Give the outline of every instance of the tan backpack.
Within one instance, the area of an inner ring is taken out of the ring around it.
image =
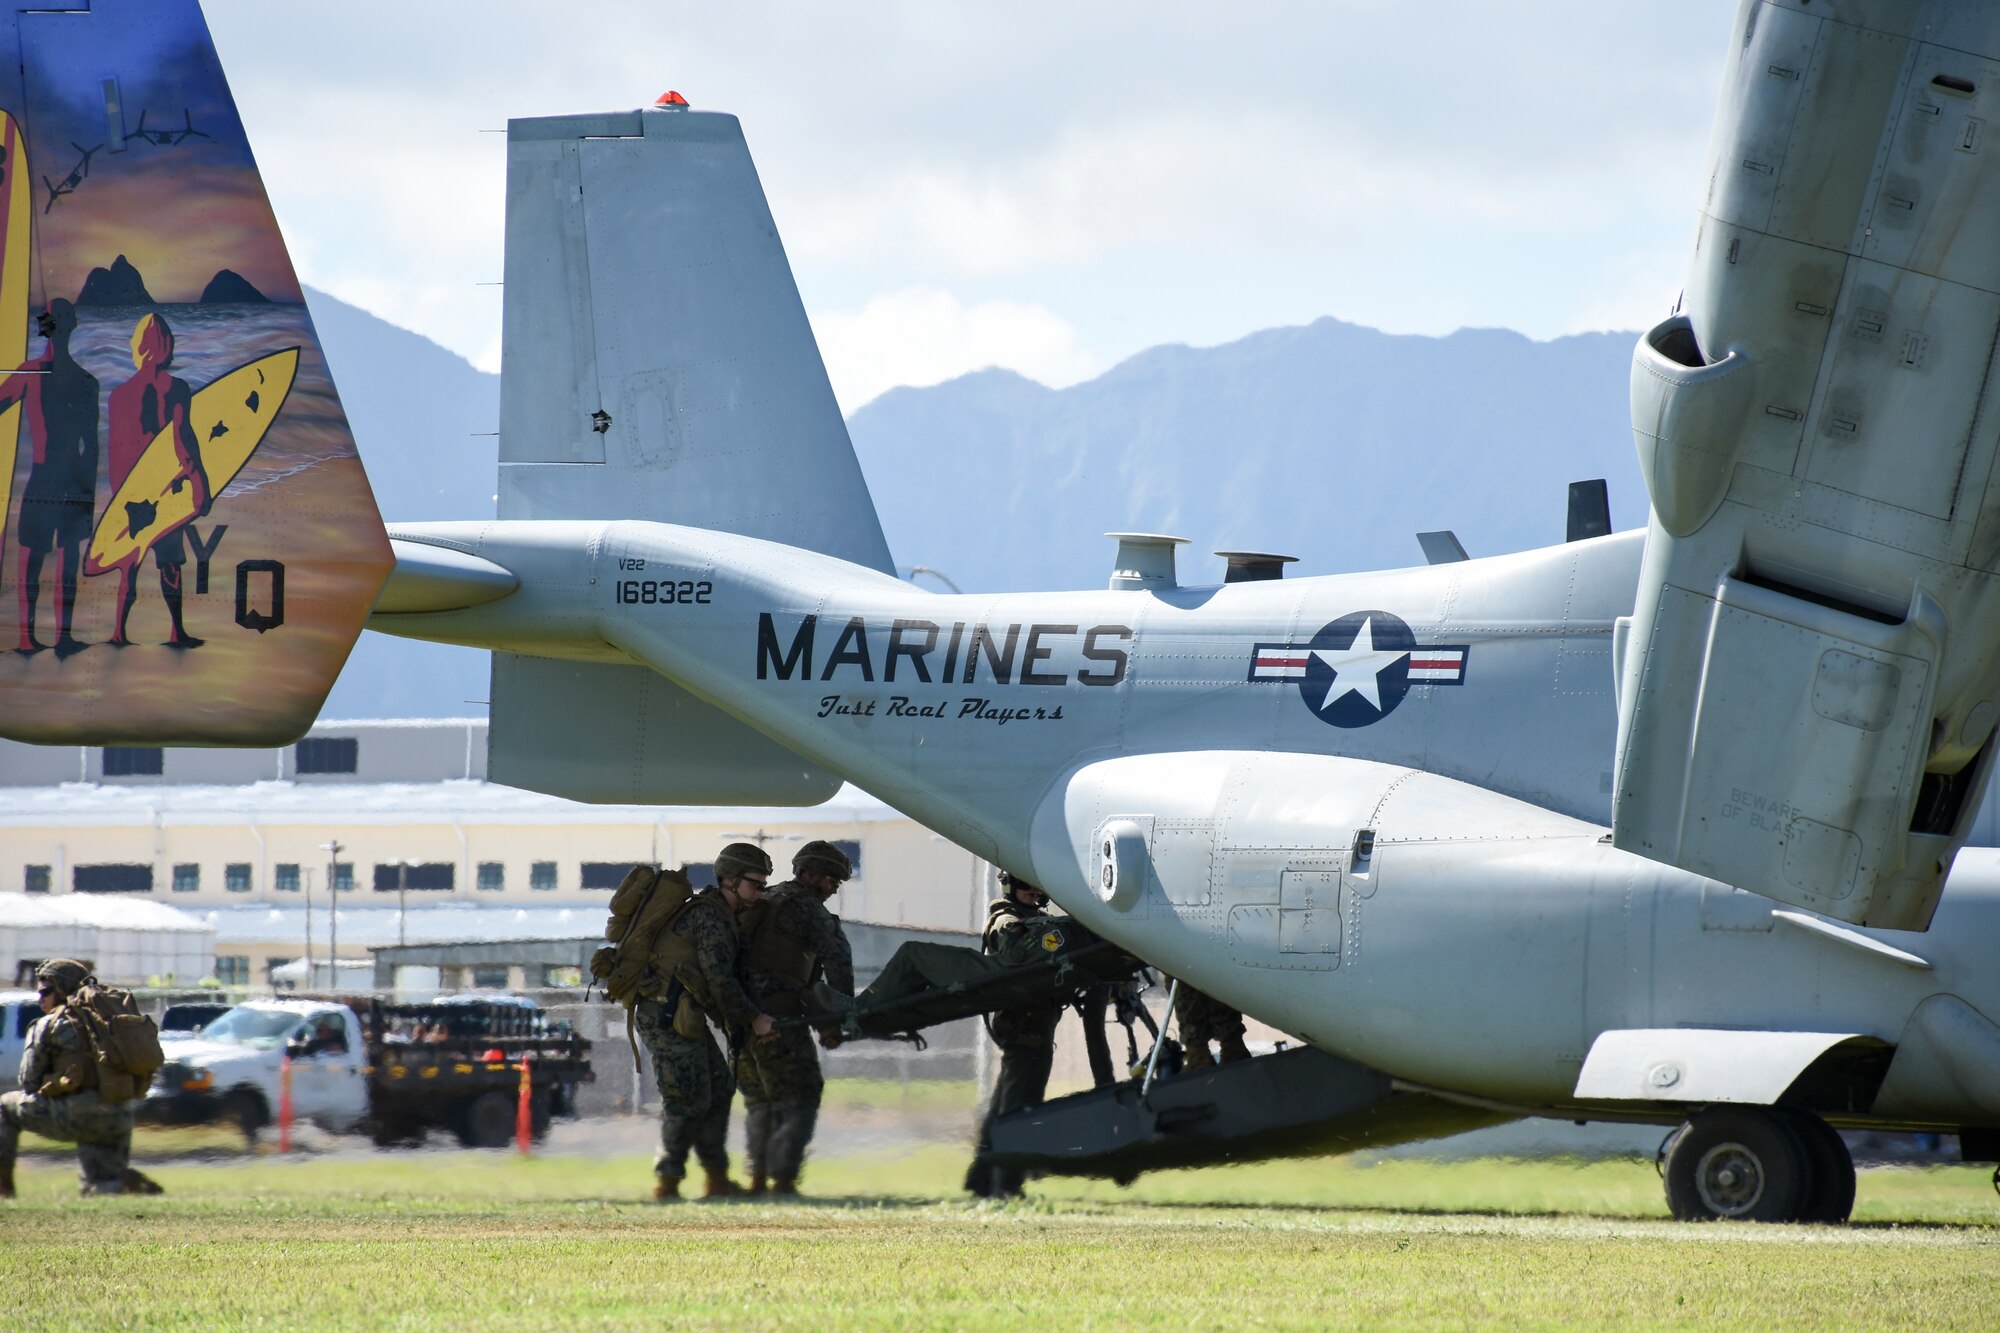
[[[668,930],[695,895],[685,870],[669,870],[640,865],[632,867],[612,897],[605,937],[613,943],[593,953],[588,969],[609,998],[628,1007],[642,999],[663,997],[671,984],[675,968],[687,960]]]
[[[77,1019],[87,1038],[96,1070],[98,1091],[103,1102],[122,1102],[144,1097],[164,1059],[155,1021],[140,1012],[130,991],[101,984],[91,979],[66,1002],[66,1009]]]

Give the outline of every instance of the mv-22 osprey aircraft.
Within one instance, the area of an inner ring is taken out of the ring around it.
[[[679,104],[509,124],[498,518],[380,527],[202,18],[190,2],[96,0],[90,11],[7,16],[0,347],[52,391],[0,399],[0,437],[28,460],[0,565],[20,650],[0,662],[1,732],[26,741],[276,745],[305,730],[360,628],[492,650],[491,777],[585,801],[814,804],[849,780],[979,855],[1042,884],[1087,927],[1336,1060],[1324,1108],[1354,1146],[1528,1114],[1680,1125],[1664,1157],[1668,1200],[1681,1218],[1844,1220],[1854,1172],[1834,1126],[1955,1131],[1968,1158],[2000,1158],[2000,857],[1962,847],[1989,774],[2000,707],[2000,381],[2000,10],[1976,0],[1747,0],[1728,38],[1724,87],[1681,308],[1634,349],[1631,418],[1653,506],[1648,528],[1511,555],[1356,575],[1183,583],[1171,537],[1124,535],[1105,591],[942,596],[898,581],[736,118]],[[127,160],[45,218],[9,188],[99,127],[118,98],[187,107],[218,135],[180,159]],[[145,274],[178,343],[147,327],[31,323],[118,251]],[[107,484],[61,490],[52,393],[80,363],[109,392]],[[185,312],[203,278],[226,266],[273,301]],[[120,385],[143,376],[184,413],[146,416]],[[162,648],[148,556],[175,624]]]

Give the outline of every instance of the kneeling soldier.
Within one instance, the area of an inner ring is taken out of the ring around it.
[[[83,1194],[160,1193],[160,1186],[129,1166],[135,1102],[106,1100],[100,1092],[97,1065],[83,1022],[64,1006],[91,978],[90,969],[80,961],[57,959],[43,963],[35,972],[42,1017],[28,1031],[20,1069],[20,1090],[0,1094],[0,1198],[15,1197],[14,1171],[19,1137],[24,1129],[45,1137],[76,1143]]]
[[[854,990],[853,955],[838,918],[824,905],[853,873],[849,858],[831,843],[815,840],[804,845],[792,859],[793,879],[768,891],[762,901],[740,914],[751,981],[766,1011],[781,1017],[802,1015],[809,1009],[805,992],[822,977],[832,991],[851,1000]],[[750,1192],[795,1195],[804,1156],[814,1130],[824,1084],[810,1031],[804,1027],[782,1028],[770,1042],[747,1044],[737,1051],[736,1076],[745,1100]]]

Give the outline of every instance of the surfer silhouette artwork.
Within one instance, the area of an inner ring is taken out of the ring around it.
[[[0,33],[0,285],[0,695],[0,737],[47,745],[112,733],[129,745],[167,739],[196,727],[211,744],[287,745],[309,727],[354,645],[395,562],[356,445],[240,117],[196,0],[93,0],[86,6],[16,7]]]
[[[171,374],[175,339],[164,317],[150,312],[139,320],[130,338],[135,374],[111,391],[109,405],[110,483],[115,496],[106,520],[115,520],[122,505],[125,531],[149,544],[139,546],[116,565],[120,575],[111,645],[129,646],[128,619],[137,595],[139,569],[149,549],[157,566],[159,587],[171,621],[169,645],[187,650],[205,642],[186,631],[183,607],[183,568],[187,557],[181,529],[194,518],[207,516],[214,497],[191,420],[193,391],[185,381]],[[163,496],[128,497],[126,483],[149,450],[161,446],[161,462],[171,455],[171,473],[165,481],[166,495],[185,498],[183,517],[162,521]]]
[[[18,560],[19,653],[34,654],[48,647],[37,638],[37,615],[45,564],[52,554],[55,562],[56,655],[63,658],[87,646],[72,635],[79,569],[92,527],[99,452],[98,381],[72,357],[69,344],[77,322],[72,304],[60,298],[50,301],[36,325],[48,344],[45,352],[0,380],[0,411],[19,405],[31,455],[15,529]]]

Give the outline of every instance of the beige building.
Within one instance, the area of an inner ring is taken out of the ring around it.
[[[99,895],[111,901],[169,903],[215,926],[215,975],[227,985],[263,984],[271,967],[305,957],[365,960],[371,944],[577,935],[600,929],[610,890],[636,862],[690,864],[699,880],[723,845],[739,839],[761,842],[785,874],[791,852],[812,838],[837,842],[856,860],[857,873],[832,905],[850,920],[963,930],[978,927],[993,880],[985,863],[853,787],[812,808],[590,806],[487,783],[484,721],[321,723],[296,746],[260,751],[28,746],[0,741],[0,893]]]

